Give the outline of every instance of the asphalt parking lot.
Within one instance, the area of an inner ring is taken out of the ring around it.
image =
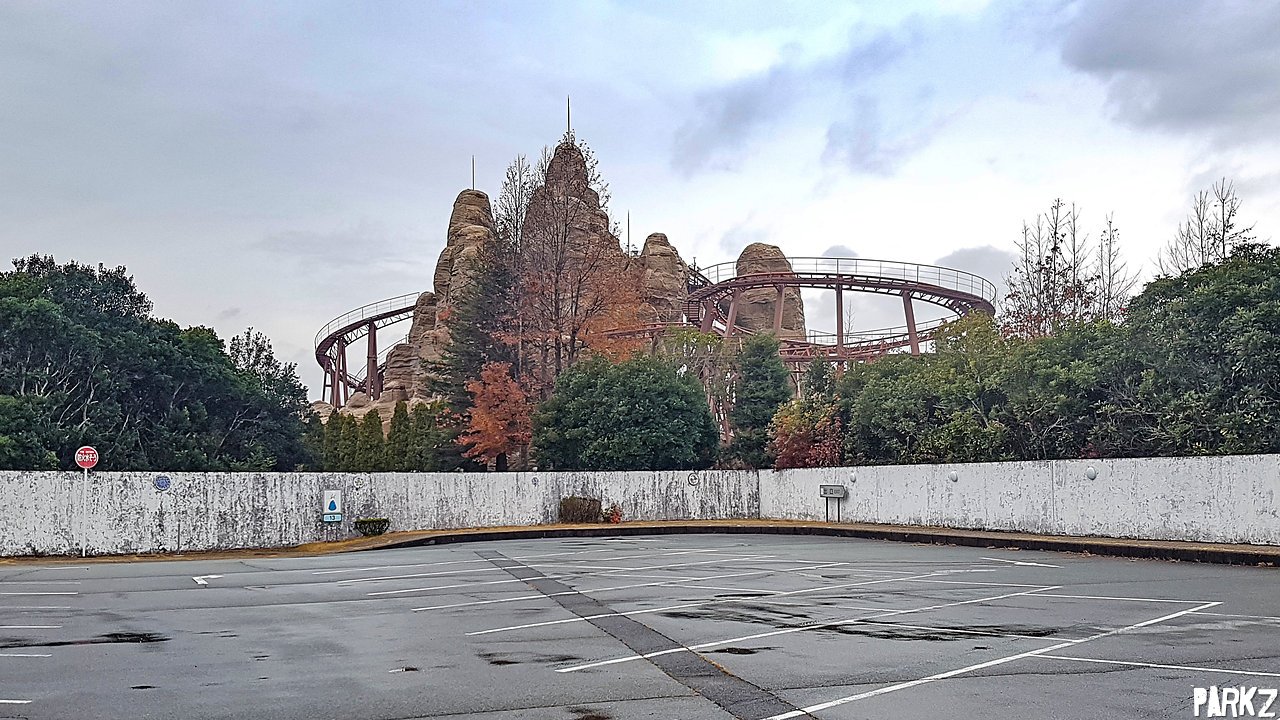
[[[1258,710],[1268,689],[1280,687],[1280,570],[815,537],[692,535],[633,538],[502,541],[300,558],[0,566],[0,718],[447,718],[604,720],[734,718],[1191,718],[1194,687],[1258,687]]]

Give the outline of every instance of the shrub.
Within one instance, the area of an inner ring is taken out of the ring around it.
[[[561,498],[559,506],[559,521],[563,523],[596,523],[602,520],[602,508],[600,499],[575,496]]]
[[[616,524],[621,522],[622,518],[622,508],[617,504],[615,503],[610,505],[605,515],[605,517],[609,523]]]
[[[354,524],[356,529],[364,536],[376,536],[385,533],[389,527],[389,520],[385,518],[362,518],[356,520]]]

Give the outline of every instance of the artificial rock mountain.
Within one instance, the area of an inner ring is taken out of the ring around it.
[[[396,404],[402,400],[415,405],[432,399],[426,363],[441,359],[441,349],[450,341],[444,321],[448,308],[473,279],[473,267],[483,245],[496,241],[495,220],[487,194],[470,188],[461,192],[453,204],[445,242],[434,271],[433,290],[419,295],[407,338],[387,354],[381,397],[374,401],[364,393],[355,393],[341,412],[359,416],[375,410],[387,424]],[[588,182],[586,162],[576,146],[562,142],[552,157],[546,175],[551,188],[541,187],[530,197],[526,223],[541,215],[559,215],[574,248],[585,248],[638,274],[639,305],[633,321],[640,324],[681,322],[684,312],[690,269],[664,233],[648,235],[638,255],[631,257],[624,252],[617,237],[611,233],[608,215],[600,206],[599,198]],[[776,290],[767,288],[744,292],[736,323],[746,329],[770,330],[774,325]],[[791,265],[778,247],[755,242],[744,249],[737,262],[737,272],[790,271]],[[804,337],[804,304],[797,289],[788,287],[783,294],[782,337]],[[322,402],[313,405],[325,417],[333,408]]]

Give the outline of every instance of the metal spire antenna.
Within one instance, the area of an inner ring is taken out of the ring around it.
[[[630,213],[628,209],[627,214],[627,226],[626,230],[627,246],[628,253],[630,253],[633,247],[631,240],[631,230]]]
[[[475,157],[476,156],[472,155],[471,162],[471,189],[474,190],[475,188]]]
[[[566,99],[566,132],[572,134],[570,101],[570,98],[567,94]]]

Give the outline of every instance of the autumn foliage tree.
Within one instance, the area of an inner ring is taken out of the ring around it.
[[[510,364],[497,362],[484,365],[480,378],[467,383],[467,389],[474,397],[466,429],[458,440],[468,448],[463,454],[467,457],[494,464],[498,470],[506,470],[508,459],[513,456],[524,458],[532,433],[531,421],[532,409],[525,391],[512,375]]]
[[[578,360],[596,337],[604,350],[610,345],[606,331],[631,323],[638,300],[639,274],[630,257],[621,251],[618,239],[612,234],[603,190],[590,151],[570,132],[538,166],[519,227],[517,286],[519,344],[528,357],[520,367],[533,370],[541,389],[548,390],[562,371]],[[517,223],[506,221],[502,225],[515,227]]]

